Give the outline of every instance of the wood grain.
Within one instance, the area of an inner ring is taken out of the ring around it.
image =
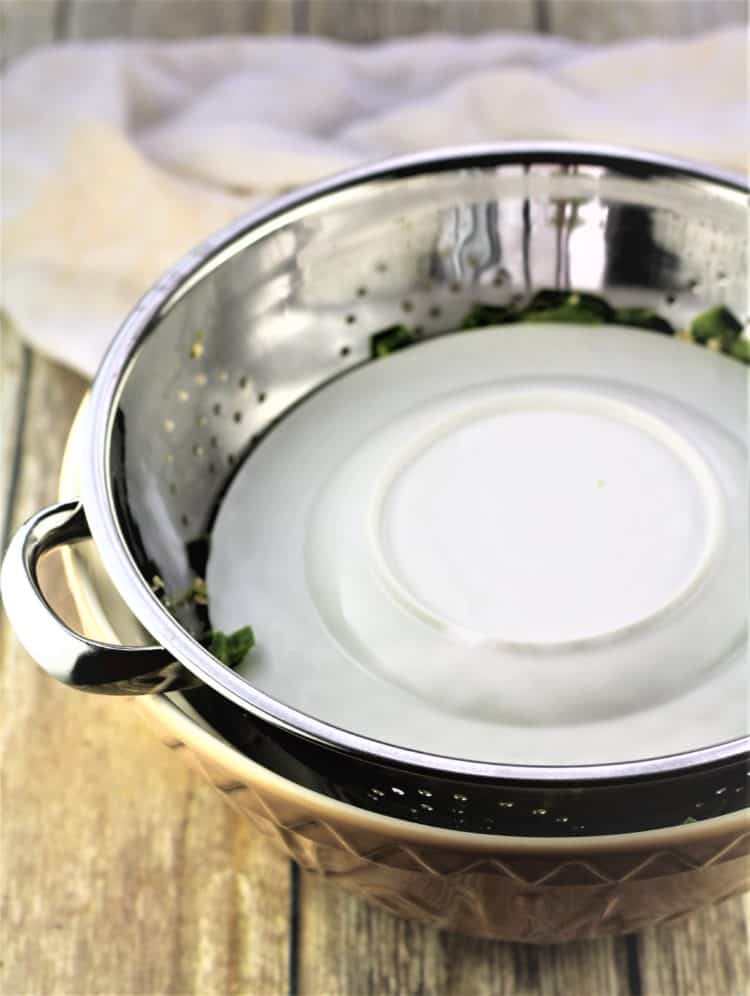
[[[418,993],[427,996],[473,996],[477,994],[506,994],[510,996],[551,996],[558,993],[621,996],[629,994],[623,941],[610,939],[555,946],[536,947],[487,941],[435,930],[396,917],[309,875],[301,880],[300,993],[314,996],[323,993],[339,996],[354,994],[397,994]]]
[[[534,0],[459,0],[455,2],[442,2],[438,0],[300,0],[301,17],[307,32],[353,42],[368,42],[396,36],[405,36],[423,32],[457,32],[467,34],[489,31],[533,31],[537,22]]]
[[[276,994],[288,991],[290,864],[216,798],[214,791],[184,765],[180,757],[158,745],[124,701],[73,693],[43,675],[16,643],[4,616],[0,622],[2,644],[0,758],[3,813],[13,815],[2,823],[2,955],[0,991],[9,996],[162,993],[219,993]],[[18,443],[21,457],[13,519],[15,523],[55,498],[59,465],[69,424],[85,387],[83,380],[38,356],[33,359],[25,430],[19,439],[23,352],[13,334],[5,329],[2,355],[3,425],[3,500],[7,498],[12,451]],[[81,37],[97,37],[146,23],[157,36],[179,33],[170,4],[79,2],[38,6],[31,0],[18,13],[4,55],[11,57],[69,27]],[[211,12],[216,31],[242,31],[254,26],[284,30],[288,4],[224,4],[233,20],[223,25]],[[59,571],[47,569],[44,580],[51,602],[65,618],[75,615]]]
[[[123,36],[137,38],[160,39],[199,37],[222,34],[232,35],[246,33],[275,33],[291,31],[291,4],[286,0],[72,0],[66,20],[67,37],[89,39]]]
[[[690,35],[726,24],[747,22],[748,6],[745,0],[543,0],[545,24],[549,32],[591,42],[604,42],[641,36],[667,36]]]
[[[8,321],[0,318],[0,544],[4,549],[11,524],[10,515],[15,483],[17,456],[17,443],[25,406],[25,392],[28,382],[29,350],[23,347],[18,338],[13,332]]]
[[[5,0],[0,6],[0,69],[4,68],[9,61],[25,51],[52,41],[59,36],[59,21],[62,0]]]
[[[2,920],[7,924],[0,989],[5,994],[184,993],[281,993],[287,990],[288,954],[289,864],[216,798],[214,791],[184,765],[178,754],[158,745],[125,701],[75,693],[47,678],[15,643],[3,618],[2,725],[0,760],[4,812],[13,816],[3,822],[4,895]],[[15,521],[55,499],[59,466],[68,427],[86,385],[79,377],[37,356],[33,362]],[[60,573],[47,571],[45,584],[54,606],[66,617],[74,615]]]
[[[124,702],[70,692],[42,675],[14,641],[4,616],[0,621],[2,668],[0,672],[0,747],[3,881],[0,902],[0,991],[8,996],[243,993],[249,996],[275,996],[296,988],[311,996],[375,994],[539,994],[543,996],[740,996],[750,984],[747,937],[748,900],[733,899],[674,925],[646,931],[636,937],[541,948],[487,942],[443,933],[398,919],[318,879],[303,877],[296,896],[288,865],[172,753],[158,746]],[[167,38],[220,33],[306,31],[359,42],[428,31],[549,30],[593,41],[650,33],[687,34],[746,17],[746,4],[732,0],[259,0],[8,0],[0,8],[3,62],[54,37],[93,38],[116,36]],[[0,501],[8,501],[14,452],[20,457],[12,520],[16,522],[55,498],[57,473],[68,425],[85,385],[78,377],[36,355],[26,378],[23,351],[12,332],[4,329],[0,359],[2,431]],[[58,571],[51,567],[44,576],[49,596],[63,616],[75,617]],[[299,910],[299,936],[289,915],[292,902]]]
[[[750,947],[748,941],[748,899],[737,897],[692,915],[672,925],[645,930],[639,937],[639,960],[645,996],[659,996],[669,994],[677,996],[744,996],[750,989]]]

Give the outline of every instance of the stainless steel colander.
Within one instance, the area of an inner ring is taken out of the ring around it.
[[[334,728],[269,697],[211,655],[198,640],[205,626],[204,608],[187,605],[175,616],[157,595],[187,589],[222,495],[235,469],[262,434],[312,390],[369,359],[372,333],[404,320],[425,339],[455,329],[474,302],[505,304],[538,288],[574,288],[603,294],[613,305],[650,305],[679,329],[704,308],[720,303],[747,319],[746,188],[740,180],[659,158],[606,149],[540,145],[461,149],[418,155],[351,172],[284,198],[222,230],[173,267],[139,303],[121,328],[96,377],[87,418],[83,501],[48,508],[25,524],[14,539],[3,566],[3,594],[10,617],[27,649],[58,679],[87,690],[128,694],[197,688],[189,697],[229,739],[315,788],[406,818],[497,833],[498,813],[520,833],[538,832],[538,817],[559,812],[562,797],[570,815],[546,826],[546,833],[609,832],[644,826],[643,807],[651,807],[653,826],[746,805],[748,738],[671,757],[613,765],[542,767],[507,765],[485,758],[444,758],[371,741],[353,731]],[[119,593],[155,642],[154,647],[122,648],[95,643],[69,631],[48,609],[36,581],[36,562],[46,550],[91,535]]]

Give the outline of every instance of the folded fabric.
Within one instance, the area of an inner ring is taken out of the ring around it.
[[[62,45],[39,49],[11,66],[3,82],[3,254],[2,309],[24,337],[37,347],[90,376],[126,312],[161,271],[202,238],[265,197],[362,161],[437,146],[498,140],[565,139],[640,147],[745,172],[747,161],[747,67],[745,30],[732,27],[690,40],[642,40],[598,48],[540,35],[495,35],[467,38],[426,36],[360,48],[311,38],[217,38],[186,42],[116,42]]]

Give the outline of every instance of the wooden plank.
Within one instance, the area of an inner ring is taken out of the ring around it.
[[[53,41],[59,32],[59,21],[64,0],[6,0],[0,6],[0,69],[4,69],[8,62],[35,47]]]
[[[613,939],[541,947],[488,941],[439,931],[400,919],[336,888],[310,874],[302,877],[300,993],[314,996],[323,993],[335,996],[418,993],[422,996],[481,996],[489,993],[507,996],[551,996],[558,993],[585,996],[626,996],[629,992],[624,956]]]
[[[674,924],[644,931],[639,938],[641,972],[644,996],[709,996],[740,996],[750,991],[750,947],[748,941],[748,899],[740,896],[701,911]]]
[[[69,0],[65,23],[65,35],[67,39],[82,40],[92,40],[109,37],[113,38],[126,37],[131,34],[131,25],[134,12],[135,0],[81,0]]]
[[[10,515],[16,472],[17,443],[25,409],[25,395],[28,379],[29,351],[24,348],[8,321],[0,319],[0,553],[5,548],[11,523]]]
[[[456,0],[448,3],[443,0],[300,0],[301,15],[308,32],[348,41],[363,42],[378,40],[388,37],[411,35],[424,32],[455,32],[467,34],[491,31],[533,31],[536,24],[535,0]]]
[[[221,34],[264,33],[285,32],[291,30],[291,8],[289,0],[72,0],[69,21],[69,37],[87,39],[121,36],[155,39],[172,39],[198,37]]]
[[[44,675],[18,646],[3,619],[2,724],[0,763],[3,773],[3,919],[8,927],[0,973],[0,991],[11,994],[178,993],[281,993],[287,990],[289,863],[228,808],[177,755],[159,746],[125,701],[70,691]],[[33,364],[16,515],[17,522],[56,497],[57,475],[67,429],[86,385],[80,377],[36,356]],[[75,616],[60,572],[46,572],[45,584],[55,607],[66,617]]]
[[[30,352],[21,342],[7,317],[0,312],[0,555],[4,550],[12,523],[12,507],[17,474],[18,447],[26,406],[26,393],[29,378]],[[0,7],[0,70],[5,69],[10,62],[35,47],[53,41],[60,30],[61,0],[6,0]]]
[[[549,32],[592,42],[605,42],[641,36],[660,35],[670,36],[695,34],[729,23],[747,23],[748,7],[745,0],[543,0],[546,22]]]

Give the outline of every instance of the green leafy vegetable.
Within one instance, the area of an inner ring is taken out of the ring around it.
[[[165,604],[172,609],[180,607],[187,604],[192,604],[198,606],[206,606],[208,603],[208,595],[206,583],[204,579],[200,577],[195,577],[190,588],[171,599],[164,598]]]
[[[203,636],[198,638],[200,643],[228,667],[236,668],[255,644],[255,635],[252,627],[248,625],[229,634],[216,630],[205,632]],[[188,605],[193,607],[199,619],[199,625],[209,626],[209,618],[207,612],[208,600],[208,592],[205,580],[199,576],[195,577],[189,589],[173,598],[167,596],[164,582],[161,576],[155,573],[152,578],[150,586],[168,610],[172,611]],[[209,537],[205,536],[194,541],[194,552],[197,559],[207,559]]]
[[[651,309],[644,307],[628,307],[615,310],[614,322],[619,325],[636,327],[650,330],[669,335],[673,335],[675,330],[671,324]]]
[[[750,338],[746,337],[738,337],[725,349],[730,355],[744,363],[750,365]]]
[[[240,665],[247,654],[255,644],[254,630],[248,625],[230,634],[226,634],[220,631],[213,631],[208,634],[204,642],[211,653],[224,664],[233,669]]]
[[[521,313],[523,320],[527,321],[534,320],[528,316],[543,313],[561,312],[564,317],[555,319],[549,318],[544,320],[574,321],[580,320],[588,324],[595,324],[594,319],[605,323],[614,321],[614,311],[607,301],[600,297],[589,293],[567,290],[543,289],[534,294]],[[581,319],[571,317],[574,311]]]
[[[165,583],[159,574],[153,574],[150,584],[151,589],[158,598],[163,598],[165,591]]]
[[[461,324],[462,331],[518,321],[517,312],[509,307],[478,303],[472,307],[471,311],[466,315]]]
[[[690,335],[697,342],[706,343],[713,339],[718,339],[723,349],[729,349],[742,330],[742,326],[735,316],[725,306],[716,306],[703,312],[694,319],[689,328]]]
[[[418,340],[415,332],[401,324],[386,328],[371,337],[371,354],[373,358],[379,358],[412,345]]]
[[[570,290],[542,289],[534,294],[526,304],[498,305],[482,302],[475,303],[456,331],[472,330],[490,326],[535,322],[569,323],[587,325],[617,324],[649,330],[666,335],[676,335],[672,324],[648,306],[632,306],[615,309],[605,299],[593,294]],[[707,310],[696,317],[687,331],[678,333],[680,337],[723,352],[750,366],[750,339],[742,336],[742,325],[727,307],[719,306]],[[413,345],[421,338],[416,331],[399,324],[382,329],[371,337],[371,358],[379,358]]]
[[[528,310],[523,312],[519,320],[526,323],[531,322],[571,323],[591,325],[605,324],[605,320],[595,313],[587,309],[574,305],[562,305],[558,307],[535,311]]]

